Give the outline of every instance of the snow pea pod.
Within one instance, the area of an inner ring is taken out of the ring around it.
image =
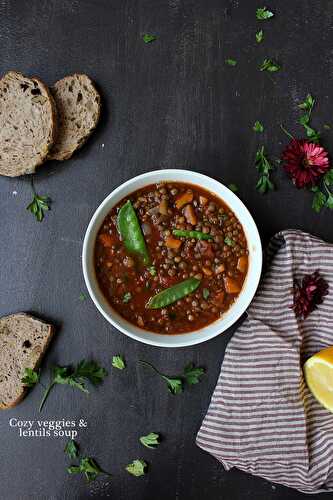
[[[192,277],[160,292],[154,296],[150,298],[146,306],[146,307],[150,309],[154,309],[163,308],[179,300],[193,292],[199,287],[201,280]]]
[[[130,252],[139,256],[145,265],[149,265],[150,261],[149,255],[141,228],[136,213],[130,200],[129,200],[119,209],[117,220],[117,228],[126,249]]]
[[[200,231],[192,230],[180,230],[176,229],[172,231],[173,235],[178,236],[176,237],[194,238],[200,240],[205,240],[214,239],[211,235],[204,233]]]

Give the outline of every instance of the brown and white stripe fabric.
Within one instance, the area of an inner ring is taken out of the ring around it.
[[[197,444],[217,458],[227,470],[234,467],[269,480],[309,493],[333,491],[333,414],[321,406],[310,393],[303,379],[302,365],[308,357],[326,347],[333,345],[333,245],[300,231],[288,230],[279,233],[271,240],[268,250],[269,265],[254,299],[247,312],[247,318],[232,338],[227,347],[219,378],[208,411],[197,436]],[[292,290],[294,279],[301,280],[303,276],[317,270],[329,282],[329,293],[322,304],[303,321],[297,319],[290,307],[293,301]]]

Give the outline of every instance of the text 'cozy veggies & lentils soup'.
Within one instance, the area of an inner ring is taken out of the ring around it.
[[[242,226],[233,213],[219,198],[202,188],[191,184],[167,182],[155,185],[149,185],[132,193],[117,204],[106,217],[98,234],[95,247],[95,267],[98,283],[109,303],[122,317],[141,328],[162,334],[176,334],[193,331],[206,326],[220,317],[236,299],[240,292],[246,276],[248,265],[248,247]]]

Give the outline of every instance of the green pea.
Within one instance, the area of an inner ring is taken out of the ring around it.
[[[214,239],[211,235],[204,233],[200,231],[190,230],[180,230],[176,229],[172,231],[174,235],[178,237],[193,238],[200,240],[205,240]]]
[[[154,309],[163,308],[179,300],[195,291],[199,287],[201,280],[192,277],[160,292],[154,296],[150,298],[149,302],[147,303],[146,307],[150,309]]]
[[[117,220],[117,228],[125,247],[130,253],[137,254],[142,260],[145,265],[149,265],[150,261],[149,255],[141,228],[136,213],[130,200],[129,200],[119,209]]]

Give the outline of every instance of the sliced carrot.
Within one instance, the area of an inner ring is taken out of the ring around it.
[[[248,264],[248,260],[247,256],[242,256],[238,258],[237,266],[237,270],[241,271],[239,272],[245,273],[247,269]]]
[[[176,200],[175,204],[177,209],[179,209],[181,208],[188,203],[192,202],[193,198],[193,193],[189,191],[186,191],[186,192],[180,195]]]
[[[231,278],[228,276],[224,278],[224,282],[225,288],[227,293],[232,294],[238,293],[241,289],[240,285],[239,284],[236,280]]]
[[[224,302],[225,297],[225,293],[224,291],[220,291],[218,292],[217,292],[213,300],[214,304],[216,304],[218,306],[222,306]]]
[[[182,241],[174,238],[172,237],[167,237],[165,241],[165,244],[167,248],[174,249],[179,249],[182,244]]]
[[[188,223],[192,225],[196,225],[197,223],[197,218],[192,205],[187,204],[184,209],[183,212],[186,219]]]
[[[110,248],[112,247],[114,243],[114,239],[108,234],[106,233],[104,233],[99,235],[99,239],[100,241],[105,247]]]
[[[210,269],[206,267],[202,267],[202,269],[203,273],[207,276],[211,276],[213,274],[211,269]]]

